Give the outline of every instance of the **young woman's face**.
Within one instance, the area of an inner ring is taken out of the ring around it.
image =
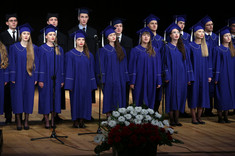
[[[223,42],[227,43],[231,42],[231,34],[229,33],[227,33],[223,35]]]
[[[149,33],[144,32],[141,37],[142,42],[145,43],[149,43],[150,42],[150,38],[151,38]]]
[[[47,41],[52,42],[54,42],[56,38],[56,33],[54,32],[49,32],[46,36]]]
[[[179,30],[177,29],[173,29],[171,32],[170,37],[174,40],[178,40],[180,36]]]
[[[85,43],[85,39],[83,38],[78,38],[77,37],[76,42],[77,47],[83,47]]]
[[[195,34],[195,38],[202,39],[203,39],[205,34],[203,29],[200,29],[196,31]]]
[[[158,24],[156,20],[154,20],[150,21],[150,23],[148,25],[148,26],[152,31],[156,31],[158,27]]]
[[[115,42],[116,40],[116,33],[113,33],[109,34],[107,40],[108,38],[109,42]]]
[[[26,42],[29,40],[30,36],[30,32],[24,31],[21,33],[21,39]]]
[[[55,27],[59,26],[58,25],[58,19],[56,17],[52,17],[48,19],[47,24],[50,25],[50,24],[54,26]]]

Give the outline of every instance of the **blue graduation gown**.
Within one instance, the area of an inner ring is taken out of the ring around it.
[[[214,33],[212,31],[212,34],[210,36],[206,34],[205,35],[206,42],[207,42],[209,46],[208,47],[212,56],[212,72],[214,78],[215,73],[216,59],[216,53],[214,53],[214,48],[216,48],[218,44],[218,36]],[[214,79],[213,77],[212,81],[209,85],[210,95],[210,97],[214,97],[215,86]]]
[[[153,109],[154,107],[155,100],[156,90],[157,85],[161,85],[162,84],[161,75],[161,58],[160,53],[158,49],[154,48],[156,55],[150,57],[145,48],[140,45],[137,46],[133,48],[132,49],[130,55],[129,68],[130,82],[131,86],[133,83],[134,87],[133,95],[134,97],[134,101],[138,107],[139,106],[143,104],[143,103],[147,105],[148,107]]]
[[[10,46],[9,51],[10,67],[9,65],[10,77],[9,81],[15,81],[15,84],[11,83],[10,85],[11,89],[11,97],[12,109],[14,114],[22,113],[24,112],[25,113],[32,114],[33,110],[34,98],[35,83],[38,79],[38,67],[39,67],[38,63],[38,59],[36,54],[38,49],[39,48],[34,45],[34,55],[35,59],[34,64],[35,62],[35,68],[32,73],[32,77],[31,75],[30,77],[26,69],[27,61],[27,53],[26,48],[22,46],[20,42],[18,42]]]
[[[107,113],[114,110],[118,108],[121,108],[126,106],[126,84],[129,80],[127,68],[127,59],[125,50],[122,48],[125,54],[124,58],[121,62],[118,60],[115,48],[113,47],[109,44],[108,44],[104,46],[105,47],[99,49],[101,67],[102,79],[104,84],[103,91],[103,113]],[[100,75],[100,70],[98,52],[96,55],[96,76],[98,77],[99,73]]]
[[[39,114],[48,114],[53,111],[53,83],[52,77],[54,74],[54,47],[50,47],[46,44],[44,44],[39,47],[39,51],[38,52],[40,57],[39,66],[39,76],[38,81],[44,83],[44,87],[43,88],[39,87]],[[63,50],[59,45],[60,55],[56,55],[55,62],[56,65],[55,70],[56,75],[55,94],[55,110],[54,110],[57,114],[61,112],[61,85],[64,81],[64,54]]]
[[[91,94],[92,90],[96,89],[97,88],[96,83],[94,69],[94,58],[91,52],[90,54],[90,58],[88,60],[88,57],[83,53],[85,52],[80,52],[78,51],[74,48],[65,54],[65,87],[63,88],[71,90],[70,91],[70,96],[71,112],[72,120],[75,120],[79,118],[89,120],[91,119],[92,105],[92,98]]]
[[[210,107],[209,94],[209,85],[208,78],[211,77],[212,79],[212,67],[211,54],[210,52],[208,57],[202,57],[201,47],[202,46],[195,43],[196,42],[192,42],[189,44],[190,52],[190,57],[193,69],[194,75],[194,83],[191,84],[188,88],[188,102],[189,108],[194,108],[199,107],[208,108]]]
[[[218,81],[218,83],[219,84],[215,85],[216,90],[215,91],[215,108],[222,111],[222,110],[225,111],[231,109],[233,109],[233,106],[235,102],[234,99],[235,101],[234,95],[235,97],[235,69],[234,65],[235,57],[231,57],[230,49],[221,45],[220,47],[216,47],[215,51],[217,54],[217,61],[216,68],[215,81]]]
[[[183,31],[183,35],[181,35],[181,38],[184,44],[187,45],[190,43],[190,35],[188,33],[184,32]]]
[[[178,48],[170,43],[169,43],[165,46],[164,51],[165,49],[164,69],[166,77],[165,80],[169,80],[169,81],[166,85],[166,98],[165,105],[166,113],[168,113],[172,111],[178,110],[183,113],[185,110],[185,105],[187,94],[187,83],[190,81],[194,81],[194,79],[192,67],[191,63],[186,46],[185,45],[186,54],[186,58],[187,59],[183,60],[183,56],[181,52],[178,49]]]
[[[9,75],[8,66],[6,69],[2,69],[0,66],[0,114],[2,115],[4,112],[4,90],[5,82],[8,82],[9,80]],[[1,61],[1,53],[0,55],[0,63]]]

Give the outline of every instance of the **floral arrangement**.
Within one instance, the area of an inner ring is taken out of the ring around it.
[[[147,151],[156,154],[157,145],[167,145],[172,146],[172,143],[183,143],[180,141],[171,137],[174,131],[170,126],[168,120],[164,120],[162,115],[149,108],[145,106],[139,107],[134,106],[136,105],[131,105],[126,108],[120,108],[112,112],[112,115],[108,117],[108,120],[101,123],[102,133],[95,136],[94,141],[97,143],[103,142],[101,144],[97,145],[94,151],[98,154],[103,151],[108,150],[112,147],[119,153],[126,153],[129,155],[141,155],[141,151],[145,151],[145,156]]]

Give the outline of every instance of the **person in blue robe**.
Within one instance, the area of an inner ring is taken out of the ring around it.
[[[56,40],[56,32],[54,32],[58,29],[52,25],[48,25],[48,26],[42,29],[41,32],[45,34],[44,35],[46,39],[46,43],[40,46],[38,52],[38,56],[40,57],[39,62],[39,75],[38,79],[39,83],[38,82],[39,88],[38,86],[39,92],[39,114],[43,114],[45,119],[45,127],[46,129],[50,128],[49,119],[49,113],[51,113],[51,117],[56,115],[56,113],[61,113],[61,87],[63,87],[64,83],[64,54],[63,49],[59,46],[57,45]],[[55,126],[54,123],[54,117],[51,118],[51,127]],[[53,94],[53,89],[55,89],[55,102],[53,102]],[[53,85],[53,78],[55,75],[55,88]],[[53,109],[53,103],[55,107]],[[54,66],[55,63],[55,68]]]
[[[154,46],[157,50],[158,48],[161,56],[161,51],[164,45],[163,37],[158,34],[157,32],[158,26],[160,19],[156,16],[152,14],[150,14],[144,21],[145,25],[150,28],[150,29],[153,34],[151,40],[153,48]],[[162,96],[162,87],[156,89],[156,94],[154,108],[155,111],[158,111],[160,104],[160,103]]]
[[[8,83],[9,79],[9,72],[8,68],[9,62],[8,56],[7,49],[4,44],[0,41],[0,63],[1,61],[0,68],[0,114],[1,116],[4,112],[4,88],[7,83]]]
[[[190,34],[189,34],[186,32],[184,30],[186,23],[186,15],[174,15],[174,20],[175,24],[176,24],[181,28],[180,33],[180,37],[185,45],[188,45],[190,42]]]
[[[29,118],[29,114],[32,114],[33,110],[34,100],[34,96],[35,84],[37,83],[38,77],[38,59],[36,54],[38,49],[32,42],[31,34],[32,30],[31,26],[27,23],[18,27],[18,28],[20,32],[20,42],[18,42],[10,46],[9,53],[10,64],[9,69],[10,73],[10,77],[9,81],[11,82],[11,98],[13,113],[16,114],[17,131],[22,129],[20,114],[25,113],[24,125],[24,129],[27,130],[29,129],[29,125],[28,122]]]
[[[212,76],[212,57],[208,48],[206,41],[205,42],[204,30],[201,24],[199,23],[198,23],[191,28],[194,33],[194,36],[195,40],[189,44],[190,52],[190,57],[193,69],[194,75],[194,81],[188,88],[188,105],[191,110],[192,118],[192,123],[195,124],[205,124],[205,122],[201,120],[201,115],[204,107],[205,108],[209,108],[210,106],[209,91],[209,83],[211,82]],[[197,117],[196,114],[196,108],[197,110]]]
[[[229,28],[227,26],[219,30],[219,33],[221,37],[222,44],[220,46],[216,47],[215,52],[217,55],[216,60],[216,64],[215,85],[216,83],[215,89],[216,87],[215,94],[215,108],[217,109],[218,113],[218,122],[221,123],[229,123],[232,121],[228,120],[228,112],[229,110],[234,108],[235,102],[235,97],[234,99],[235,91],[235,69],[234,65],[235,57],[235,50],[233,44],[231,40],[231,36]],[[224,118],[222,118],[222,117],[222,112],[223,110]]]
[[[158,49],[152,46],[151,41],[151,37],[152,39],[153,35],[151,31],[148,27],[145,27],[137,32],[139,35],[140,40],[140,44],[135,47],[131,50],[129,65],[130,86],[133,90],[134,102],[137,106],[141,106],[143,104],[147,105],[148,107],[152,109],[154,108],[156,92],[156,88],[160,88],[162,83],[161,74],[161,57],[160,53]]]
[[[200,20],[205,31],[205,37],[207,44],[208,44],[211,51],[212,59],[212,70],[213,76],[214,78],[215,72],[216,58],[216,54],[215,54],[213,49],[217,47],[218,43],[218,36],[213,32],[214,26],[214,24],[211,18],[212,17],[206,16]],[[214,106],[213,101],[215,90],[215,86],[214,79],[213,77],[212,79],[212,83],[209,84],[210,102],[210,108],[206,108],[204,113],[206,117],[207,116],[215,116],[212,112]]]
[[[127,60],[126,53],[124,48],[120,46],[120,43],[116,40],[115,27],[111,26],[107,26],[102,32],[103,37],[107,38],[107,39],[109,43],[104,46],[105,47],[100,48],[96,55],[96,73],[98,84],[103,83],[103,113],[104,113],[108,116],[110,115],[111,111],[115,110],[118,108],[126,107],[126,84],[129,80],[127,66]],[[102,80],[101,82],[101,78],[102,76]]]
[[[182,39],[180,37],[180,31],[181,29],[177,24],[173,23],[166,29],[167,35],[171,37],[171,42],[167,43],[164,48],[164,65],[166,88],[166,100],[165,105],[166,113],[169,113],[170,121],[170,125],[175,126],[182,126],[182,125],[178,120],[179,116],[179,112],[184,113],[187,94],[187,84],[191,84],[191,81],[194,81],[193,72],[191,62],[189,56],[188,56],[186,47],[183,43]]]
[[[81,30],[77,31],[71,35],[75,40],[76,45],[74,49],[71,50],[65,54],[65,89],[68,89],[70,94],[71,115],[74,122],[73,127],[76,128],[83,128],[85,127],[84,120],[91,120],[92,104],[92,98],[91,94],[92,90],[96,89],[97,88],[94,70],[94,58],[92,54],[93,53],[90,53],[86,43],[85,44],[86,33]]]

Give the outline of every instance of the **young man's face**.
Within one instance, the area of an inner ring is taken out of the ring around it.
[[[47,22],[48,25],[50,25],[50,24],[54,26],[55,27],[59,26],[58,25],[58,19],[55,17],[50,17]]]
[[[87,25],[89,18],[88,14],[84,13],[82,13],[78,16],[78,20],[79,20],[81,25],[83,26]]]
[[[6,23],[7,26],[11,29],[16,29],[18,22],[16,17],[10,17]]]

